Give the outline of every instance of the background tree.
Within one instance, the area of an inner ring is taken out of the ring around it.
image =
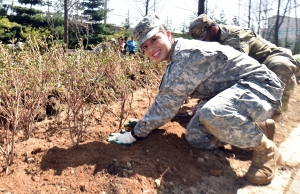
[[[8,30],[6,34],[5,32],[1,38],[1,39],[4,43],[8,43],[10,39],[16,38],[18,40],[25,39],[23,31],[30,26],[29,30],[33,30],[47,27],[47,23],[42,10],[32,8],[33,5],[43,5],[43,2],[39,0],[20,0],[19,2],[22,6],[15,6],[12,4],[3,4],[2,7],[1,11],[1,15],[6,17],[7,18],[9,22],[16,23],[16,25]],[[26,4],[30,4],[30,8],[23,6],[22,5],[28,5]],[[11,11],[9,15],[8,13],[9,8]]]
[[[300,29],[298,25],[298,21],[299,21],[297,13],[297,11],[295,8],[296,27],[295,34],[295,41],[296,39],[293,51],[293,53],[300,53]],[[296,9],[299,5],[300,7],[300,4],[297,4],[297,0],[294,0],[294,4]]]
[[[253,1],[249,0],[248,14],[248,28],[250,28],[250,24],[251,26],[250,22],[251,24],[251,8],[252,6],[251,2]]]
[[[279,37],[278,39],[279,30],[280,26],[281,26],[287,12],[288,6],[290,2],[290,0],[287,0],[287,2],[285,6],[284,5],[284,9],[282,15],[280,15],[281,13],[281,9],[283,2],[282,4],[282,0],[278,0],[278,4],[277,11],[276,20],[274,30],[274,42],[278,47],[279,43]]]
[[[136,0],[136,4],[142,4],[142,6],[137,6],[137,9],[142,16],[144,16],[148,15],[148,13],[151,8],[150,4],[150,0]]]
[[[160,9],[158,9],[159,5],[162,1],[163,0],[134,0],[135,2],[137,11],[142,15],[140,16],[144,16],[143,17],[153,12],[157,13],[158,14],[160,13]]]
[[[96,22],[97,23],[105,19],[106,15],[109,10],[105,10],[104,7],[104,3],[106,3],[102,0],[86,0],[81,3],[82,8],[84,9],[83,14],[83,15],[88,16],[90,16],[91,20]]]
[[[13,22],[16,22],[21,25],[25,27],[26,26],[39,27],[46,27],[47,25],[45,18],[43,15],[44,12],[41,10],[32,8],[33,5],[37,5],[42,6],[44,5],[42,0],[18,0],[18,2],[22,5],[20,6],[6,5],[12,10],[12,14],[8,15],[9,20]],[[24,5],[28,5],[26,4],[30,4],[30,8],[25,7]]]
[[[199,0],[198,3],[198,13],[197,14],[198,16],[206,12],[204,11],[205,9],[205,0]]]
[[[87,34],[88,32],[88,28],[86,28],[85,35],[83,43],[87,48],[88,44],[88,43],[96,45],[98,43],[103,41],[105,36],[110,34],[111,36],[112,32],[110,32],[108,28],[111,24],[103,24],[102,22],[106,17],[107,19],[107,13],[110,12],[110,9],[105,7],[105,1],[103,0],[88,0],[81,3],[82,10],[83,8],[83,14],[84,16],[88,16],[88,20],[84,21],[84,23],[87,23],[92,22],[90,26],[90,30],[92,29],[93,33]]]
[[[6,16],[7,16],[8,11],[9,7],[9,6],[5,4],[1,6],[0,9],[0,17],[3,16],[1,17]]]
[[[227,21],[226,16],[224,12],[224,11],[223,9],[218,18],[214,18],[214,21],[219,24],[222,24],[227,25]]]
[[[260,32],[261,20],[262,4],[262,0],[259,0],[259,8],[258,23],[257,34],[261,33]]]
[[[69,12],[68,4],[68,0],[64,0],[64,38],[63,36],[64,43],[67,49],[68,47],[69,42],[69,38],[68,35],[69,37],[68,17],[68,10]]]
[[[5,17],[4,17],[0,19],[0,38],[2,41],[7,43],[11,41],[16,35],[17,30],[15,29],[21,29],[21,26],[15,22],[11,22]]]
[[[44,4],[43,0],[19,0],[17,1],[21,4],[26,4],[24,5],[30,4],[30,8],[32,8],[33,5],[43,5]]]
[[[53,11],[52,13],[48,12],[47,12],[46,16],[46,20],[48,24],[49,29],[54,37],[55,40],[63,40],[64,34],[64,13],[61,8],[62,8],[62,5],[58,2],[54,2],[52,5]]]
[[[238,16],[234,16],[231,23],[233,25],[239,26],[239,21],[237,17]]]
[[[129,29],[131,25],[130,20],[129,22],[129,18],[126,18],[124,22],[122,22],[123,27],[127,30],[129,30]]]

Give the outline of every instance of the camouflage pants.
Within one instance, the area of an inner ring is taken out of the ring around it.
[[[196,112],[187,127],[185,137],[188,143],[198,148],[207,149],[213,149],[225,144],[226,143],[242,148],[249,148],[254,147],[260,144],[263,134],[259,128],[253,123],[264,121],[271,117],[274,110],[280,106],[280,102],[276,102],[270,101],[267,97],[252,89],[247,88],[239,84],[237,84],[226,90],[225,90],[206,102],[202,101],[199,104]]]
[[[294,90],[295,85],[297,84],[296,77],[297,66],[292,63],[288,58],[280,56],[275,56],[277,57],[272,57],[272,59],[268,61],[265,65],[277,75],[281,80],[283,82],[286,84],[283,94],[282,99],[282,103],[281,110],[285,112],[288,108],[288,106],[289,100]],[[277,110],[277,112],[281,112],[279,111]]]

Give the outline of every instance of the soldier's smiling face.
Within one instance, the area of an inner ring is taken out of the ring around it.
[[[144,51],[147,57],[148,57],[152,60],[159,62],[166,60],[169,62],[171,60],[170,56],[170,52],[172,43],[172,38],[170,30],[165,32],[167,33],[159,32],[144,42],[141,46],[141,47]]]

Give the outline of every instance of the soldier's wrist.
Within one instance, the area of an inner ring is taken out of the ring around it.
[[[131,134],[137,141],[142,139],[142,137],[139,137],[139,136],[135,134],[134,130],[131,130]]]

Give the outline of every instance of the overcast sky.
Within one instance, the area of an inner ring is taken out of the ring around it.
[[[170,24],[174,28],[179,28],[184,24],[189,26],[190,18],[194,18],[197,11],[197,0],[154,0],[150,0],[150,4],[154,4],[155,1],[157,2],[156,11],[157,15],[163,20],[165,24]],[[239,16],[240,20],[240,24],[246,26],[248,19],[248,6],[249,0],[206,0],[208,9],[208,14],[212,17],[220,18],[221,13],[223,10],[229,25],[234,16]],[[108,8],[114,10],[108,14],[107,23],[113,23],[117,25],[121,25],[125,22],[125,18],[129,16],[131,27],[134,27],[142,18],[141,14],[139,13],[138,8],[145,10],[142,4],[138,4],[136,0],[108,0]],[[271,13],[268,17],[276,14],[277,4],[278,0],[270,0],[266,1],[262,1],[263,5],[261,6],[267,6]],[[258,18],[258,4],[259,0],[252,0],[252,3],[257,1],[257,8],[253,7],[251,15],[255,24],[255,19],[253,18]],[[298,19],[300,15],[300,6],[298,9]],[[294,11],[292,11],[291,16],[295,17]],[[283,4],[287,0],[282,0]],[[299,0],[295,0],[299,4]],[[138,0],[140,1],[146,1],[144,0]],[[294,3],[294,0],[291,1]]]
[[[197,0],[156,0],[157,3],[156,8],[156,12],[160,19],[167,23],[171,24],[174,27],[180,27],[184,23],[189,24],[191,16],[193,19],[197,10]],[[108,22],[113,23],[118,25],[122,25],[129,12],[129,19],[133,26],[142,19],[142,17],[138,10],[139,9],[145,10],[142,4],[136,3],[136,0],[108,0],[108,8],[113,9],[113,11],[108,14]],[[235,13],[237,14],[238,4],[238,0],[218,0],[207,0],[209,4],[208,3],[208,7],[214,7],[216,12],[221,13],[222,10],[226,11],[223,6],[224,2],[228,4],[228,2],[234,3],[231,5]],[[227,17],[233,17],[233,12],[229,12]],[[154,4],[154,0],[152,0],[149,2]],[[218,2],[218,4],[214,3]]]
[[[156,0],[157,4],[156,12],[161,19],[175,27],[182,26],[183,23],[189,24],[190,18],[194,18],[197,11],[197,0]],[[136,0],[108,0],[108,8],[113,9],[113,11],[108,14],[108,23],[114,23],[120,26],[124,22],[129,13],[130,22],[134,25],[139,21],[142,17],[138,10],[139,8],[143,10],[145,9],[142,4],[138,4]],[[207,6],[213,11],[215,16],[219,16],[223,9],[226,16],[231,20],[234,15],[238,15],[239,0],[207,0]],[[153,4],[154,0],[149,1]]]

